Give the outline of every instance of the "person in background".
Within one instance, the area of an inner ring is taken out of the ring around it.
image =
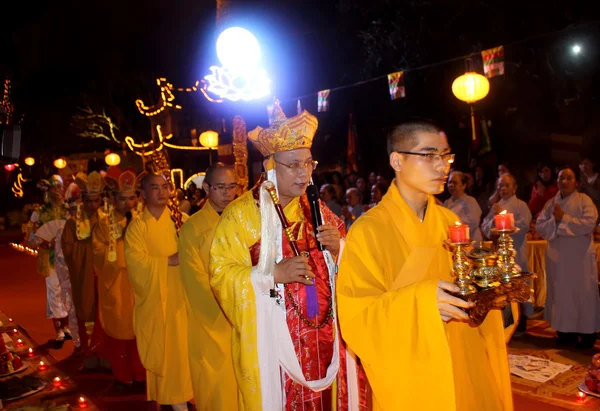
[[[179,202],[179,208],[181,212],[190,215],[191,210],[192,206],[190,202],[185,198],[185,194],[183,190],[179,187],[176,191],[176,195],[177,199]]]
[[[536,231],[549,242],[546,251],[546,263],[548,292],[544,314],[545,318],[557,332],[558,345],[576,344],[577,348],[588,349],[593,348],[600,326],[600,300],[597,284],[598,275],[596,261],[596,253],[592,235],[599,214],[591,199],[585,194],[577,192],[577,175],[570,167],[559,171],[558,180],[559,193],[546,203],[536,222]]]
[[[325,204],[336,216],[341,217],[342,215],[342,208],[340,204],[336,200],[335,195],[335,190],[333,186],[329,184],[323,184],[320,189],[320,198]]]
[[[364,213],[364,207],[362,206],[361,197],[360,193],[356,187],[351,187],[346,192],[346,205],[342,209],[342,214],[344,218],[345,222],[346,230],[349,230],[350,226],[354,223],[354,221]]]
[[[136,191],[136,181],[137,173],[132,169],[123,170],[116,166],[111,166],[104,177],[105,184],[109,187],[112,204],[100,209],[98,222],[93,229],[92,238],[95,271],[98,279],[98,316],[104,333],[104,354],[109,361],[117,390],[129,389],[134,383],[143,383],[146,378],[146,372],[141,362],[137,348],[133,325],[134,313],[134,301],[133,290],[129,280],[124,250],[124,234],[131,220],[135,217],[138,198]]]
[[[472,197],[466,194],[466,189],[468,180],[466,174],[459,171],[455,171],[450,174],[447,186],[451,197],[444,201],[443,206],[454,212],[459,218],[461,223],[469,226],[470,234],[471,239],[475,241],[481,241],[483,238],[479,227],[482,213],[477,201]]]
[[[506,162],[503,162],[499,164],[497,168],[498,178],[504,174],[510,174],[510,171]],[[497,186],[496,189],[493,194],[489,197],[489,202],[490,206],[491,206],[499,201],[501,197]]]
[[[363,205],[367,205],[369,204],[370,196],[370,191],[367,185],[366,181],[363,177],[359,177],[356,181],[356,187],[359,191],[361,195]]]
[[[164,175],[170,170],[157,170],[151,169],[144,174],[141,181],[143,199],[147,202],[145,210],[130,223],[125,234],[125,256],[130,282],[133,289],[135,303],[133,323],[139,354],[146,371],[148,401],[155,401],[160,404],[169,405],[176,411],[188,410],[187,402],[193,398],[193,393],[189,366],[187,328],[187,316],[185,295],[181,281],[178,245],[178,228],[167,205],[173,188]],[[183,214],[183,223],[188,218]]]
[[[581,172],[581,176],[579,188],[579,191],[589,196],[594,204],[600,216],[600,178],[598,178],[598,173],[594,171],[595,163],[589,158],[584,158],[581,162],[579,166]],[[600,224],[600,220],[596,224]]]
[[[495,228],[494,221],[494,216],[504,211],[514,214],[514,226],[520,230],[512,235],[516,252],[515,261],[523,272],[528,272],[528,266],[527,241],[526,238],[532,218],[530,210],[525,202],[517,198],[516,194],[517,186],[515,178],[510,174],[503,174],[498,178],[497,187],[497,192],[499,196],[499,200],[493,204],[488,214],[484,219],[481,225],[482,232],[489,239],[496,237],[491,230]],[[533,315],[533,305],[529,302],[520,304],[520,320],[515,333],[515,336],[523,335],[526,331],[527,323],[527,316]],[[511,306],[507,306],[504,310],[504,319],[506,327],[512,325],[516,315]]]
[[[537,168],[537,176],[535,184],[532,188],[531,195],[528,205],[531,212],[534,218],[534,220],[543,208],[547,201],[554,197],[558,191],[558,187],[551,167],[544,163],[540,163]]]
[[[371,171],[368,178],[369,186],[371,187],[377,183],[377,174],[375,171]]]
[[[217,162],[208,168],[203,184],[208,199],[202,209],[189,218],[181,229],[179,246],[181,269],[181,278],[186,297],[188,316],[188,344],[190,372],[196,408],[201,411],[223,410],[234,411],[238,410],[238,387],[234,373],[231,342],[232,326],[218,304],[210,286],[208,269],[210,249],[217,224],[223,211],[235,198],[237,189],[236,178],[233,168]]]
[[[382,200],[383,196],[387,193],[388,188],[389,187],[381,183],[377,183],[372,186],[372,187],[371,191],[369,209],[375,206]]]

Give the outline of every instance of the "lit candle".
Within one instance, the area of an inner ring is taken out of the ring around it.
[[[509,213],[505,210],[495,216],[494,219],[495,224],[495,228],[500,230],[503,229],[513,229],[514,227],[514,214],[510,213]]]
[[[587,394],[583,392],[579,391],[578,393],[577,391],[577,401],[580,402],[584,402],[587,396]]]
[[[61,385],[61,381],[60,376],[59,378],[58,376],[54,378],[53,383],[54,387],[60,387]]]
[[[469,233],[469,229],[468,225],[464,225],[457,222],[453,225],[449,226],[450,241],[453,243],[463,243],[469,241],[470,238]]]
[[[9,322],[13,322],[13,319],[11,318],[9,318]]]
[[[13,329],[13,335],[17,335],[18,334],[18,330],[17,329]]]
[[[47,369],[48,368],[43,361],[40,361],[38,368],[38,370],[43,371]]]
[[[16,345],[18,347],[23,347],[23,345],[24,345],[22,340],[20,339],[18,339]]]
[[[80,408],[87,408],[88,406],[87,401],[84,397],[80,396],[78,400],[78,403]]]
[[[33,349],[31,348],[29,348],[28,353],[28,357],[33,357],[34,355]]]

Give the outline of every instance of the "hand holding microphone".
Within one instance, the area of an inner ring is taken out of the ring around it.
[[[314,233],[317,240],[318,247],[322,252],[325,248],[337,256],[339,249],[340,233],[336,227],[323,224],[320,208],[319,199],[319,194],[316,186],[312,184],[307,187],[307,195],[311,210],[312,222],[315,231]]]

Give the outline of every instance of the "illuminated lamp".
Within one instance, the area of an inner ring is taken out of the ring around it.
[[[24,161],[26,165],[31,166],[33,166],[35,163],[35,159],[32,157],[26,157]]]
[[[469,72],[455,79],[452,85],[452,91],[456,98],[470,104],[478,101],[484,98],[489,94],[490,86],[488,79],[484,76],[474,72]]]
[[[63,158],[57,158],[53,163],[54,166],[58,169],[62,169],[66,167],[67,165],[67,161]]]
[[[200,138],[200,144],[205,147],[207,147],[211,149],[217,148],[219,144],[218,142],[218,138],[219,136],[217,132],[210,130],[201,133]]]
[[[105,161],[107,165],[112,166],[116,166],[121,163],[121,159],[119,155],[115,153],[110,153],[105,156]]]
[[[6,171],[10,171],[9,172],[14,170],[15,168],[14,164],[6,164],[4,167]]]

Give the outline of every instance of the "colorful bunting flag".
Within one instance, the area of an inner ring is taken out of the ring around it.
[[[301,101],[299,98],[297,101],[297,114],[299,115],[301,114],[303,110],[302,109]]]
[[[330,89],[326,89],[328,90],[323,90],[318,92],[318,112],[327,112],[329,108],[329,99]]]
[[[502,45],[498,47],[493,48],[481,51],[483,62],[484,72],[486,77],[490,78],[501,75],[504,75],[504,50]]]
[[[388,74],[388,79],[389,91],[391,99],[394,100],[405,97],[404,74],[402,71]]]

